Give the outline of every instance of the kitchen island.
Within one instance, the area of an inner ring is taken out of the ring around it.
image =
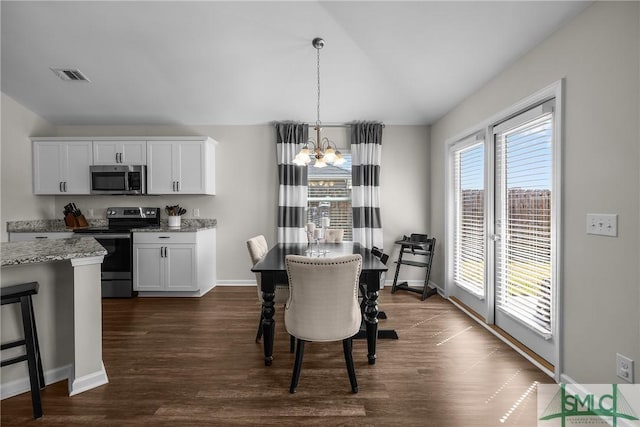
[[[39,293],[33,297],[34,308],[46,384],[68,379],[69,395],[74,395],[107,383],[108,379],[102,359],[102,324],[100,267],[107,252],[95,239],[88,237],[73,237],[68,239],[1,243],[1,287],[35,281],[40,283]],[[4,367],[2,372],[1,395],[6,398],[29,390],[29,384],[26,363]],[[15,304],[2,307],[2,342],[22,338],[22,329],[19,310]],[[3,358],[14,356],[3,352]]]

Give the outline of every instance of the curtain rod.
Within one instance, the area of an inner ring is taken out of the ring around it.
[[[342,127],[346,128],[350,127],[354,124],[352,123],[321,123],[321,127],[324,128],[338,128]],[[307,124],[310,126],[315,126],[316,124],[315,122],[311,123],[311,122],[310,122],[304,124]],[[386,125],[382,123],[382,124],[383,129]]]

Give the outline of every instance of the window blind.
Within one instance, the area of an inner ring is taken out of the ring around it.
[[[454,231],[454,280],[457,285],[481,297],[485,296],[485,202],[484,179],[484,140],[456,151],[454,157],[455,226]]]
[[[508,130],[499,131],[495,134],[496,148],[496,232],[500,237],[496,247],[496,307],[514,317],[532,329],[547,337],[551,336],[551,293],[552,239],[551,232],[552,126],[552,113],[541,113],[534,119],[529,119]]]

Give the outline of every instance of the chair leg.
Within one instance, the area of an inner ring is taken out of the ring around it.
[[[35,419],[42,417],[43,413],[40,391],[40,375],[38,371],[36,352],[36,347],[34,339],[34,326],[31,321],[31,317],[30,296],[23,297],[21,299],[21,311],[25,336],[25,341],[31,392],[33,415]]]
[[[264,317],[263,316],[262,312],[261,310],[260,317],[256,337],[255,339],[256,343],[259,343],[262,337],[263,330],[262,327],[262,321]]]
[[[290,393],[295,393],[296,391],[300,375],[302,365],[302,361],[304,353],[304,348],[305,340],[297,339],[296,351],[296,355],[295,360],[291,382],[290,389]]]
[[[292,335],[290,335],[290,353],[292,353],[293,354],[295,350],[295,337]]]
[[[31,320],[33,327],[33,331],[35,344],[37,367],[38,372],[40,387],[42,390],[45,386],[44,372],[43,370],[40,351],[35,318],[33,306],[33,302],[30,298],[29,304],[30,308],[30,314]]]
[[[354,393],[358,393],[358,388],[353,360],[352,355],[352,338],[348,338],[343,340],[343,345],[344,355],[348,373],[352,391]]]

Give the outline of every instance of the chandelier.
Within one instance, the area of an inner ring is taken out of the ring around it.
[[[317,50],[317,116],[314,128],[316,132],[316,140],[309,139],[300,151],[295,157],[293,163],[299,166],[307,166],[311,161],[311,156],[315,157],[314,167],[322,168],[327,166],[327,164],[340,165],[346,162],[335,144],[326,137],[322,137],[322,130],[320,118],[320,50],[324,47],[325,41],[321,38],[314,38],[312,42],[313,47]]]

